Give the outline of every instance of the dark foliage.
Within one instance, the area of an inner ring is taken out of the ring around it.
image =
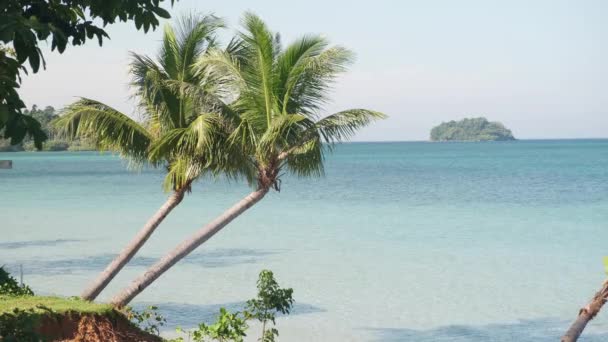
[[[37,149],[41,149],[43,143],[48,137],[37,120],[23,113],[25,105],[18,92],[21,80],[21,72],[28,73],[25,66],[26,60],[32,72],[37,73],[41,66],[45,68],[45,61],[38,41],[51,39],[51,49],[63,53],[68,45],[84,45],[88,39],[96,39],[101,47],[104,38],[110,38],[104,29],[106,25],[122,22],[133,21],[137,29],[143,29],[146,33],[150,28],[155,29],[159,24],[159,18],[170,18],[169,12],[159,6],[164,0],[55,0],[51,1],[39,0],[1,0],[0,5],[0,138],[10,139],[11,145],[20,144],[26,136],[31,137]],[[176,0],[170,0],[172,5]]]

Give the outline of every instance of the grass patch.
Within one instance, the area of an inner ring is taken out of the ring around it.
[[[102,304],[85,301],[75,298],[56,297],[34,296],[24,296],[18,297],[0,296],[0,315],[13,312],[16,309],[26,311],[33,310],[33,313],[38,313],[42,314],[51,312],[60,314],[70,312],[76,312],[86,314],[99,314],[101,315],[113,313],[113,307],[109,304]]]
[[[124,323],[120,326],[127,331],[133,330],[132,325],[125,316],[119,313],[109,304],[101,304],[84,301],[77,298],[71,298],[48,296],[14,296],[0,295],[0,341],[18,341],[75,340],[86,335],[96,336],[100,338],[89,340],[102,341],[110,340],[106,337],[113,335],[118,321]],[[129,339],[123,339],[119,341],[132,341]]]

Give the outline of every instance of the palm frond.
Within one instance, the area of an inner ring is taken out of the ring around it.
[[[229,145],[236,149],[241,149],[245,155],[254,155],[257,147],[258,141],[259,140],[255,132],[255,130],[246,118],[242,118],[240,122],[237,127],[233,130],[228,138]]]
[[[247,92],[241,92],[242,100],[247,100],[250,107],[256,106],[256,110],[250,112],[265,117],[265,129],[270,126],[273,115],[278,109],[275,95],[273,91],[275,82],[273,68],[275,61],[275,55],[278,49],[277,45],[272,33],[261,19],[252,13],[249,12],[244,15],[242,22],[245,31],[240,32],[240,37],[244,44],[245,55],[250,62],[244,65],[241,69],[247,84]],[[260,119],[251,121],[256,123],[264,121]]]
[[[329,92],[338,75],[346,71],[347,67],[352,61],[354,57],[353,52],[341,47],[334,47],[325,49],[321,52],[303,59],[299,64],[294,67],[285,88],[286,91],[283,97],[283,105],[286,112],[297,112],[306,114],[312,117],[316,115],[321,107],[327,102]],[[325,43],[319,42],[319,47]]]
[[[104,104],[94,100],[84,98],[64,108],[62,116],[53,124],[59,135],[70,139],[77,138],[85,138],[95,142],[99,149],[115,151],[136,161],[143,161],[147,159],[148,148],[153,137],[144,127],[126,115]]]
[[[256,153],[259,155],[259,159],[271,159],[278,156],[283,151],[289,149],[297,143],[303,130],[301,125],[299,125],[302,121],[306,120],[306,116],[295,114],[287,114],[285,115],[276,116],[272,121],[269,127],[259,139],[258,145]]]
[[[150,58],[139,54],[132,53],[130,67],[131,81],[131,85],[135,90],[135,94],[147,122],[159,126],[161,130],[170,129],[181,126],[180,107],[180,99],[177,93],[172,92],[165,86],[165,82],[171,79],[171,76]]]
[[[180,45],[178,41],[177,35],[174,29],[171,25],[166,25],[164,29],[161,48],[158,54],[158,60],[162,68],[170,77],[175,78],[179,77],[180,67],[180,61],[179,57],[180,51]]]
[[[317,137],[310,139],[299,145],[295,146],[290,150],[285,159],[284,163],[291,172],[300,177],[321,177],[324,173],[324,147],[318,135]]]
[[[221,28],[225,27],[224,21],[220,18],[213,15],[207,15],[203,16],[194,14],[183,16],[179,18],[177,24],[177,40],[179,48],[179,60],[180,74],[177,78],[185,82],[191,82],[196,83],[193,66],[197,58],[204,54],[205,51],[216,46],[216,31]]]
[[[241,63],[239,60],[240,56],[236,56],[228,51],[217,49],[211,49],[204,55],[199,58],[195,64],[198,74],[204,74],[208,82],[219,89],[215,92],[218,94],[222,93],[225,102],[230,103],[240,96],[240,90],[245,88],[245,79],[241,71]]]
[[[189,185],[194,180],[200,177],[206,170],[203,165],[193,158],[185,156],[174,160],[169,164],[167,173],[163,183],[163,189],[167,192],[183,188],[185,186]]]
[[[185,155],[197,156],[204,156],[207,161],[207,166],[210,166],[214,157],[214,145],[223,133],[223,129],[220,125],[220,118],[214,114],[201,114],[186,127],[182,128],[176,128],[167,132],[161,137],[152,143],[150,150],[150,160],[154,162],[162,161],[167,156],[174,158]]]
[[[282,109],[283,113],[288,113],[287,108],[293,88],[297,84],[299,79],[310,63],[310,59],[320,55],[328,44],[326,40],[320,36],[307,35],[290,44],[285,51],[278,56],[276,66],[277,78],[276,91],[280,96],[282,104]]]
[[[379,112],[363,109],[349,109],[351,110],[342,111],[328,116],[316,122],[313,129],[319,132],[324,141],[331,144],[343,141],[350,138],[360,129],[368,125],[375,120],[383,119],[387,117],[385,114]]]

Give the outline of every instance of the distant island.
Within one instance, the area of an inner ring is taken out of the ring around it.
[[[505,128],[503,124],[499,122],[490,122],[483,116],[478,118],[468,118],[458,121],[454,121],[444,122],[432,129],[430,135],[431,141],[507,141],[516,140],[509,129]]]

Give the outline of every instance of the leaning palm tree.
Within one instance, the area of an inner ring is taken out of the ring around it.
[[[89,99],[82,99],[67,107],[55,126],[61,134],[74,138],[81,137],[94,141],[99,149],[114,151],[136,163],[150,163],[155,166],[165,167],[168,171],[164,186],[171,194],[166,201],[123,249],[86,289],[81,296],[84,300],[94,300],[116,275],[144,244],[167,215],[183,200],[185,193],[190,191],[192,182],[207,171],[216,172],[227,164],[223,164],[218,156],[207,153],[222,138],[223,126],[218,115],[213,113],[222,111],[215,90],[208,86],[210,82],[194,70],[195,62],[216,45],[216,31],[224,25],[216,16],[189,16],[181,19],[175,29],[170,26],[166,26],[157,62],[146,56],[132,54],[130,73],[132,78],[131,84],[142,113],[143,121],[139,122],[103,103]],[[197,135],[197,156],[177,155],[171,147],[179,143],[170,136],[178,130],[186,136]],[[189,171],[178,175],[179,170]]]
[[[352,57],[352,53],[342,47],[330,47],[327,41],[319,36],[305,36],[283,49],[277,36],[270,32],[262,20],[251,13],[246,13],[243,20],[244,32],[238,33],[233,53],[215,50],[201,59],[198,64],[199,70],[225,86],[230,86],[235,97],[226,103],[224,117],[230,124],[231,133],[227,141],[230,146],[239,150],[247,164],[246,168],[255,170],[255,190],[173,249],[110,301],[117,306],[124,306],[167,270],[263,198],[271,189],[280,190],[281,176],[285,171],[301,177],[319,176],[323,174],[324,149],[334,144],[350,137],[359,129],[374,120],[384,118],[384,114],[364,109],[354,109],[336,113],[319,119],[321,108],[327,100],[330,87],[338,75],[345,70]],[[186,155],[192,154],[191,147],[197,144],[196,136],[192,136],[194,140],[182,139],[183,144],[176,148]]]

